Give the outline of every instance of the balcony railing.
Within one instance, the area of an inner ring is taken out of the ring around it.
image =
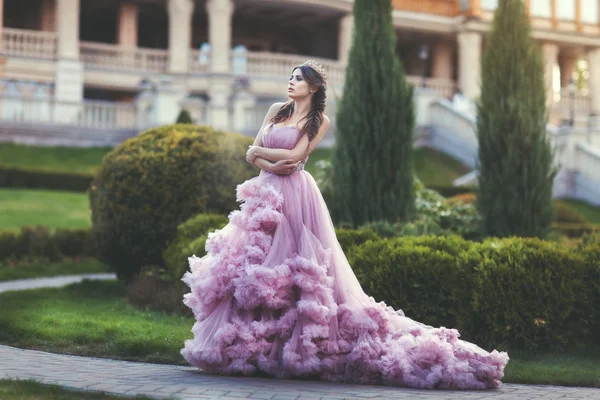
[[[326,69],[329,82],[335,84],[342,84],[345,72],[345,66],[334,60],[319,59],[308,56],[281,54],[265,52],[247,52],[247,74],[251,76],[268,76],[289,77],[294,67],[303,63],[309,58],[312,58],[319,62]]]
[[[458,14],[459,8],[457,0],[417,0],[419,1],[411,0],[393,0],[393,7],[398,10],[421,13],[431,14],[443,16],[455,16]]]
[[[162,73],[167,71],[169,54],[167,50],[160,49],[132,48],[123,47],[118,45],[89,42],[80,42],[81,57],[84,65],[103,68]]]
[[[0,101],[0,120],[4,121],[45,124],[61,124],[79,127],[114,130],[135,128],[137,124],[135,105],[128,103],[121,103],[97,101],[70,102],[58,101],[51,99],[37,99],[6,96],[1,96]]]
[[[423,87],[423,83],[425,88],[432,90],[442,97],[448,98],[452,97],[455,91],[456,87],[456,82],[452,80],[439,78],[427,78],[423,81],[423,78],[418,76],[414,76],[410,75],[412,76],[407,76],[407,81],[411,83],[417,87]]]
[[[592,111],[591,98],[588,93],[581,91],[577,91],[571,95],[568,88],[562,88],[557,99],[556,98],[552,108],[559,109],[564,115],[572,109],[578,114],[583,113],[588,113]]]
[[[56,54],[57,36],[55,32],[48,32],[10,28],[2,28],[2,53],[9,56],[22,57],[30,57],[40,59],[54,59]]]
[[[208,73],[210,69],[210,55],[208,54],[200,56],[200,51],[197,49],[192,49],[190,53],[190,61],[189,65],[190,67],[190,72],[195,73]]]

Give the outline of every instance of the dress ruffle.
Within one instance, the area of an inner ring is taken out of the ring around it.
[[[368,296],[360,289],[340,247],[331,244],[333,239],[317,238],[314,232],[321,235],[329,229],[335,234],[334,228],[311,229],[303,223],[294,228],[284,213],[284,197],[277,182],[283,178],[262,174],[237,186],[237,197],[242,207],[229,215],[230,223],[221,230],[210,233],[206,245],[207,255],[201,258],[194,255],[189,258],[190,271],[181,278],[190,288],[183,301],[192,310],[197,321],[192,328],[194,339],[187,340],[181,353],[188,362],[208,373],[253,375],[259,372],[281,378],[307,376],[330,381],[432,388],[481,389],[498,387],[509,355],[495,350],[490,353],[471,343],[460,340],[458,330],[431,327],[406,317],[401,310],[396,310]],[[318,191],[311,176],[293,178],[306,181],[304,185]],[[309,174],[301,170],[293,175]]]

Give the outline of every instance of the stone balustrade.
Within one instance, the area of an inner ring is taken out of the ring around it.
[[[2,30],[2,53],[7,56],[22,57],[29,57],[39,59],[53,59],[56,57],[57,37],[56,32],[48,32],[10,28],[4,27]]]
[[[130,48],[117,45],[91,42],[81,42],[80,45],[81,58],[85,66],[114,69],[140,71],[156,73],[163,73],[167,71],[168,61],[169,57],[168,50],[160,49],[134,48]]]
[[[0,120],[5,121],[37,124],[61,124],[86,128],[118,130],[119,129],[131,129],[136,127],[136,110],[135,105],[128,103],[123,103],[99,101],[68,102],[51,99],[24,98],[13,96],[1,96],[0,101]]]

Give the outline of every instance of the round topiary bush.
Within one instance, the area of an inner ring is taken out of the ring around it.
[[[90,187],[90,200],[94,237],[97,243],[98,256],[116,271],[118,278],[129,283],[143,265],[162,265],[162,254],[169,241],[175,237],[177,226],[192,216],[201,213],[226,214],[236,207],[236,185],[256,175],[255,169],[245,161],[245,152],[252,139],[202,126],[178,124],[152,129],[126,141],[107,154]]]

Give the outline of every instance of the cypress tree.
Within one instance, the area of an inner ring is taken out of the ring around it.
[[[343,96],[338,106],[335,149],[333,159],[333,182],[332,217],[338,223],[344,222],[356,227],[368,222],[385,220],[393,222],[409,218],[414,211],[414,201],[412,158],[413,132],[415,124],[415,116],[413,102],[413,86],[407,84],[403,68],[395,52],[396,40],[392,19],[391,0],[355,0],[353,8],[354,14],[354,32],[345,79]]]
[[[190,114],[186,109],[182,109],[179,114],[177,118],[176,123],[189,124],[193,124],[193,121]]]
[[[546,128],[547,119],[543,56],[538,44],[531,37],[530,22],[521,0],[501,0],[495,14],[492,28],[489,34],[482,64],[482,84],[481,95],[477,105],[478,111],[477,127],[479,144],[479,159],[477,165],[479,177],[477,206],[483,220],[483,234],[502,237],[513,235],[527,237],[544,237],[548,231],[552,218],[552,192],[553,180],[557,172],[553,165],[554,152]]]

